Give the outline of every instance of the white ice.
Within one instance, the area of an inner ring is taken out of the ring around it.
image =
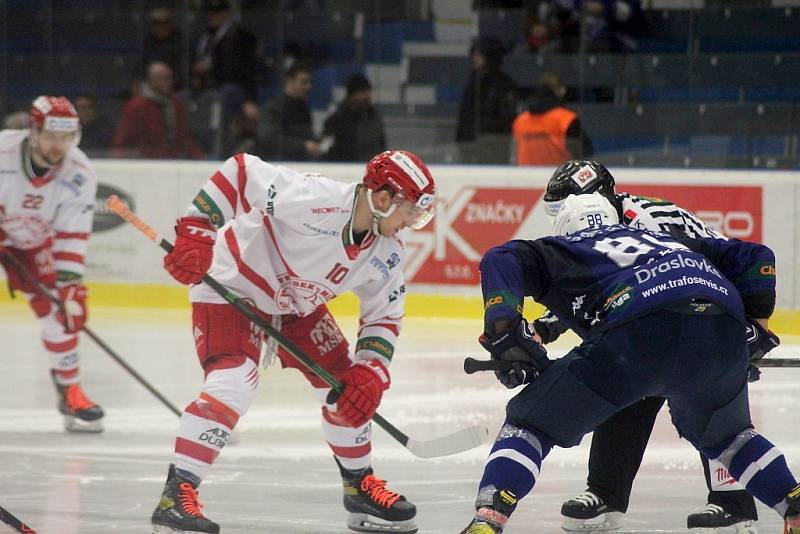
[[[157,502],[169,463],[178,419],[86,336],[81,341],[84,386],[89,395],[107,410],[105,433],[98,435],[68,435],[63,431],[36,324],[25,305],[0,305],[0,351],[5,369],[0,375],[2,433],[0,437],[0,505],[34,527],[39,534],[89,534],[113,532],[149,532],[149,517]],[[226,448],[200,489],[205,514],[221,524],[224,533],[347,533],[339,476],[319,428],[318,407],[299,373],[273,367],[262,374],[259,397],[238,427],[239,443]],[[483,356],[475,340],[481,326],[478,321],[407,319],[393,366],[393,384],[381,407],[382,415],[415,439],[438,436],[472,424],[487,424],[494,434],[503,420],[504,402],[510,395],[489,373],[467,376],[461,371],[464,356]],[[180,409],[195,397],[202,380],[194,354],[189,311],[128,310],[94,307],[89,326]],[[457,533],[470,520],[476,487],[489,445],[450,457],[433,460],[416,459],[381,430],[375,428],[373,454],[375,473],[418,505],[420,533]],[[626,532],[680,532],[685,530],[685,516],[705,506],[706,490],[697,454],[676,433],[662,410],[634,487],[630,509],[626,517]],[[584,489],[589,437],[578,448],[556,450],[547,458],[534,492],[521,503],[506,529],[507,534],[560,532],[560,503]],[[800,475],[800,413],[796,408],[800,395],[800,369],[767,369],[751,390],[752,413],[755,426],[785,452],[791,466]],[[774,512],[759,504],[760,533],[780,533],[782,523]],[[781,357],[800,357],[800,346],[786,341],[773,355]],[[351,340],[356,328],[354,318],[345,318],[340,322]],[[565,353],[574,337],[558,343],[552,353]]]

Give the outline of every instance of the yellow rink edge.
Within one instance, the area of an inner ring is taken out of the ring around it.
[[[188,288],[180,286],[153,284],[130,284],[89,283],[90,305],[102,306],[146,308],[189,308]],[[412,317],[481,319],[483,308],[480,297],[472,296],[420,293],[412,290],[406,294],[406,316]],[[770,328],[780,334],[800,335],[800,309],[778,308],[770,319]],[[358,299],[353,293],[345,293],[329,303],[329,307],[334,314],[351,315],[358,315]],[[538,316],[544,308],[527,300],[525,315],[532,318]],[[3,287],[0,291],[0,303],[13,302],[8,293]],[[22,302],[20,295],[17,300]]]

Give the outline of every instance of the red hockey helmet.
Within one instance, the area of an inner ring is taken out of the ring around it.
[[[31,128],[37,132],[44,130],[63,133],[74,133],[76,146],[80,138],[80,124],[77,112],[73,105],[66,97],[46,96],[40,96],[33,101],[30,113],[31,117]]]
[[[372,158],[367,164],[363,182],[369,191],[367,196],[371,210],[377,218],[388,217],[398,205],[405,201],[411,202],[419,212],[419,216],[412,227],[419,230],[428,223],[434,214],[435,190],[434,180],[426,165],[413,153],[406,151],[393,151],[389,150],[381,153]],[[393,192],[393,205],[387,210],[382,212],[375,209],[372,202],[371,193],[387,187]]]

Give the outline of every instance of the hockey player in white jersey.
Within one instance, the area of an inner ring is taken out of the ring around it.
[[[386,151],[368,162],[362,183],[342,183],[314,174],[305,174],[267,163],[252,155],[240,154],[226,161],[198,193],[185,216],[177,221],[174,251],[165,257],[165,268],[182,284],[197,284],[206,273],[252,304],[284,335],[345,385],[339,399],[328,399],[329,386],[266,338],[267,352],[275,352],[283,366],[301,370],[320,399],[322,430],[342,476],[349,528],[362,532],[416,533],[416,507],[374,475],[371,465],[371,420],[390,381],[389,369],[404,312],[405,285],[402,272],[405,253],[399,230],[423,227],[433,215],[435,188],[431,174],[419,158],[406,151]],[[255,396],[262,338],[258,329],[206,285],[191,286],[194,339],[206,379],[199,395],[184,411],[175,444],[175,455],[160,502],[152,516],[153,532],[219,532],[219,525],[201,514],[196,490]],[[360,298],[360,329],[352,351],[325,303],[350,289]]]
[[[65,97],[40,96],[34,101],[30,112],[32,122],[30,130],[5,130],[0,133],[0,257],[12,295],[17,291],[24,294],[41,325],[41,338],[50,361],[51,375],[59,396],[58,409],[63,414],[67,431],[102,432],[103,410],[85,395],[79,381],[78,333],[87,319],[86,290],[82,281],[85,268],[85,256],[92,225],[97,184],[95,173],[86,155],[77,147],[80,137],[80,128],[76,111]],[[35,281],[41,283],[64,302],[63,313],[36,289]],[[21,264],[26,272],[21,272],[16,264]]]
[[[657,415],[665,400],[661,396],[643,399],[611,417],[594,431],[590,453],[588,487],[586,491],[562,505],[563,527],[566,531],[615,530],[622,525],[622,517],[627,509],[633,482]],[[617,210],[620,222],[641,229],[669,233],[676,230],[693,238],[725,238],[722,234],[688,211],[667,200],[615,192],[615,179],[604,165],[594,161],[571,160],[560,165],[550,178],[544,198],[546,213],[555,217],[567,196],[597,192],[606,197]],[[728,472],[721,463],[701,456],[709,492],[707,505],[704,511],[687,516],[687,526],[691,529],[715,529],[733,526],[738,534],[755,533],[756,510],[753,498]],[[534,328],[545,344],[554,341],[565,329],[550,312],[534,322]],[[780,341],[769,331],[770,339],[762,340],[775,345]],[[751,378],[757,378],[758,369],[751,366]],[[758,343],[751,343],[751,354],[759,350]]]

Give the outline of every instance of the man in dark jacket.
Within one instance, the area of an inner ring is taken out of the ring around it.
[[[460,106],[456,138],[457,142],[475,141],[477,134],[510,134],[511,124],[516,114],[516,84],[501,68],[504,49],[500,42],[493,38],[481,38],[474,43],[470,51],[472,69],[464,89]]]
[[[325,159],[332,161],[368,161],[374,154],[386,151],[386,140],[382,118],[372,104],[371,97],[371,85],[368,79],[360,74],[354,74],[347,79],[346,84],[347,93],[345,99],[338,108],[325,122],[323,130],[323,138],[330,136],[332,143],[330,150],[325,154]]]
[[[291,161],[304,161],[320,157],[322,153],[320,146],[313,133],[311,115],[308,98],[312,85],[311,80],[312,76],[311,67],[303,63],[295,63],[287,71],[284,77],[283,92],[269,101],[264,110],[264,118],[260,125],[259,138],[264,148],[264,159]]]

